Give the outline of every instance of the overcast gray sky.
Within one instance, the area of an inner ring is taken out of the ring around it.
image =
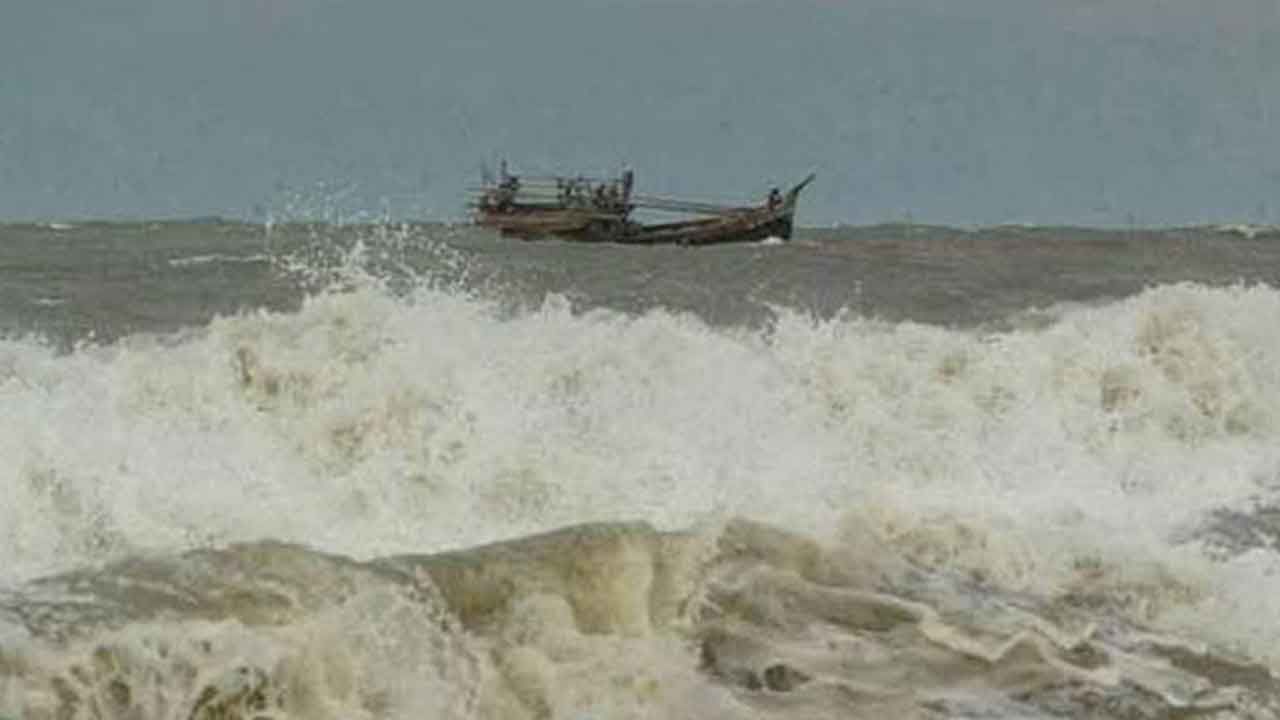
[[[802,201],[801,224],[898,220],[963,224],[1024,222],[1108,225],[1280,220],[1280,5],[1272,0],[684,0],[9,0],[0,16],[0,219],[286,215],[366,212],[441,219],[461,217],[464,188],[477,179],[480,161],[505,155],[517,170],[610,172],[629,162],[643,190],[730,199],[754,197],[815,170],[820,177]]]

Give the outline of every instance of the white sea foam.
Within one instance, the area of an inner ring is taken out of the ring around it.
[[[169,259],[168,264],[172,267],[181,267],[196,266],[214,263],[263,263],[271,261],[271,257],[265,254],[235,255],[219,253],[205,254]]]
[[[263,538],[293,540],[360,558],[454,548],[589,520],[647,520],[667,529],[733,513],[760,518],[850,547],[869,539],[921,563],[1032,592],[1061,592],[1087,574],[1130,591],[1145,618],[1240,647],[1275,664],[1280,640],[1280,582],[1274,557],[1264,551],[1216,562],[1189,538],[1214,508],[1248,509],[1273,497],[1280,482],[1280,293],[1268,287],[1167,286],[1101,307],[1067,309],[1047,327],[997,334],[845,318],[822,322],[784,310],[766,333],[714,329],[691,317],[653,311],[638,318],[601,310],[576,315],[561,298],[512,316],[477,298],[427,288],[402,298],[358,282],[350,292],[316,295],[295,313],[226,317],[173,343],[120,342],[61,354],[28,340],[0,341],[0,561],[6,584],[144,550],[172,550]]]
[[[1248,239],[1253,239],[1259,235],[1280,233],[1280,226],[1274,225],[1264,225],[1240,223],[1234,224],[1227,224],[1215,226],[1219,232],[1230,233],[1242,236]]]

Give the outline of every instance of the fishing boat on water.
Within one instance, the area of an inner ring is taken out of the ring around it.
[[[598,179],[581,176],[522,177],[508,173],[504,162],[498,178],[486,178],[469,201],[477,225],[498,230],[502,235],[528,240],[555,237],[572,241],[652,245],[661,244],[699,245],[759,241],[769,238],[790,239],[797,200],[800,192],[816,177],[811,174],[784,194],[775,187],[759,205],[728,205],[646,195],[634,193],[634,175],[629,169],[616,178]],[[636,209],[693,216],[671,222],[643,223],[630,218]]]

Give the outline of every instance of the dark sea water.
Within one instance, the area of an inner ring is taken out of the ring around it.
[[[436,225],[256,225],[211,221],[0,226],[0,716],[16,718],[690,718],[1277,718],[1280,710],[1280,231],[1250,227],[1129,230],[1023,227],[961,229],[908,225],[802,230],[792,242],[694,249],[519,243],[467,228]]]

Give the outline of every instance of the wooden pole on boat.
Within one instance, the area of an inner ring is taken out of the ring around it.
[[[748,207],[726,205],[641,195],[632,197],[632,203],[637,207],[642,207],[647,209],[662,210],[677,212],[700,213],[721,215],[736,214],[752,208]]]

